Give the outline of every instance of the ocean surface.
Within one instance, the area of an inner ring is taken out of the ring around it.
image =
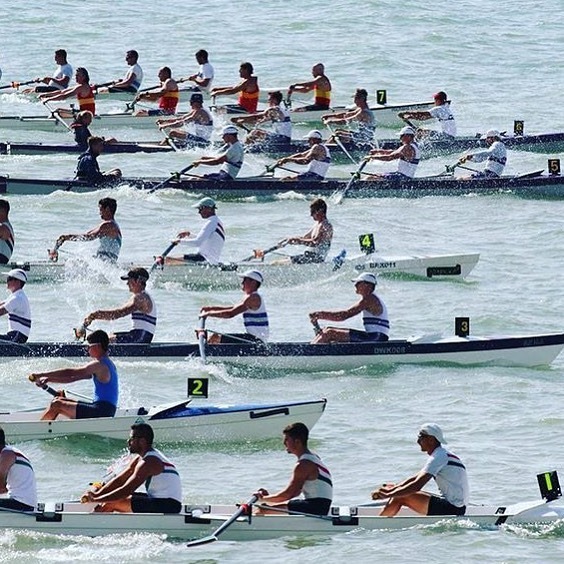
[[[0,3],[2,84],[51,73],[55,48],[67,48],[71,64],[88,68],[93,82],[104,82],[124,74],[126,49],[138,49],[147,87],[155,81],[159,66],[169,65],[177,77],[193,73],[196,66],[193,53],[205,47],[216,69],[215,86],[235,84],[240,61],[252,61],[262,87],[279,87],[308,79],[311,66],[321,60],[333,83],[335,103],[349,103],[355,88],[387,89],[389,103],[429,100],[438,89],[448,92],[461,134],[474,134],[491,128],[512,131],[514,119],[524,120],[526,132],[564,131],[561,95],[564,60],[559,56],[564,30],[561,1],[462,0],[458,2],[303,0],[299,2],[244,0],[240,2],[171,0],[164,4],[139,1],[5,0]],[[469,470],[472,503],[507,504],[538,497],[535,474],[554,468],[564,473],[563,355],[547,368],[408,366],[366,367],[353,371],[311,372],[306,363],[296,372],[233,369],[222,365],[203,366],[198,359],[177,361],[119,361],[122,405],[157,404],[184,397],[187,376],[206,375],[210,378],[210,404],[328,398],[328,408],[312,432],[313,446],[333,472],[336,504],[350,505],[368,502],[370,490],[384,481],[401,479],[417,472],[425,460],[415,441],[419,425],[435,420]],[[452,334],[455,316],[470,316],[473,335],[555,332],[563,330],[562,253],[564,202],[471,196],[416,199],[346,200],[340,207],[328,202],[335,233],[332,255],[344,248],[356,253],[358,235],[372,231],[381,254],[482,253],[477,267],[464,283],[381,278],[378,290],[390,310],[393,337],[437,333]],[[262,562],[273,559],[284,564],[320,560],[328,562],[555,562],[564,559],[564,525],[487,530],[460,523],[396,531],[362,532],[319,539],[287,539],[249,543],[219,542],[189,551],[183,543],[152,535],[115,535],[101,539],[62,537],[0,530],[0,562]],[[150,263],[181,229],[200,229],[193,196],[165,190],[151,195],[125,187],[94,194],[57,193],[46,197],[10,197],[17,239],[14,260],[45,259],[59,233],[82,232],[98,224],[97,199],[111,194],[119,200],[117,218],[124,234],[122,259]],[[186,502],[243,502],[258,486],[277,491],[286,485],[295,462],[277,440],[263,444],[164,446],[180,469]],[[41,500],[75,499],[123,450],[125,443],[84,438],[17,445],[33,459]],[[78,271],[60,284],[29,284],[26,289],[33,307],[33,340],[72,339],[72,329],[93,309],[118,305],[128,300],[127,286],[114,275],[108,285],[93,281]],[[288,235],[303,233],[311,226],[307,200],[290,194],[269,202],[248,200],[218,204],[218,213],[228,230],[224,257],[235,261]],[[311,310],[343,307],[356,301],[353,286],[345,275],[281,290],[263,285],[270,316],[272,340],[309,340],[313,336],[307,315]],[[201,305],[239,301],[240,292],[194,292],[174,283],[151,288],[160,313],[156,341],[192,340]],[[78,364],[70,360],[0,361],[1,411],[45,405],[50,398],[27,382],[28,372]],[[126,175],[167,175],[191,162],[192,154],[102,156],[102,168],[120,167]],[[72,156],[0,157],[0,174],[72,178],[77,159]],[[0,115],[43,114],[44,107],[19,95],[0,93]],[[510,152],[507,171],[519,173],[544,168],[550,155]],[[70,141],[64,133],[0,130],[0,141]],[[158,130],[99,131],[123,139],[159,139]],[[438,174],[457,157],[423,161],[418,174]],[[66,258],[91,256],[93,243],[65,244]],[[242,175],[261,173],[268,160],[249,156]],[[209,324],[221,331],[239,328],[239,319]],[[117,331],[129,324],[124,320],[98,326]],[[332,174],[346,176],[353,165],[338,165]],[[75,391],[89,393],[89,382],[72,386]],[[108,111],[120,109],[120,102],[105,102]],[[380,163],[373,170],[391,170],[389,163]],[[382,137],[397,134],[391,129],[378,131]]]

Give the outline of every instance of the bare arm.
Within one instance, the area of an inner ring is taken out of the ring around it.
[[[10,469],[14,463],[16,459],[15,453],[11,451],[4,451],[0,456],[0,494],[7,493],[7,489],[6,485],[7,479],[7,475]]]
[[[96,360],[89,363],[81,367],[60,369],[56,370],[31,374],[30,378],[39,386],[49,382],[54,383],[70,383],[81,380],[90,379],[93,375],[99,380],[104,383],[108,382],[110,378],[110,374],[107,366],[100,361]]]
[[[260,297],[255,294],[249,296],[237,305],[224,307],[208,306],[202,308],[200,315],[205,318],[209,317],[226,318],[231,318],[241,314],[249,310],[257,310],[260,306]]]
[[[310,461],[300,461],[295,467],[290,481],[284,489],[274,494],[260,495],[261,501],[268,503],[282,503],[288,501],[293,498],[298,496],[302,492],[305,481],[309,480],[316,479],[318,472],[316,466]]]

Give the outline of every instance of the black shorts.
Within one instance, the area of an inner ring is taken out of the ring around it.
[[[190,262],[200,263],[201,262],[206,262],[206,258],[202,255],[198,253],[193,253],[195,254],[187,254],[183,255],[183,260]]]
[[[289,513],[295,512],[312,514],[317,515],[328,515],[332,502],[330,499],[322,498],[313,498],[309,499],[293,499],[289,501],[288,506]]]
[[[466,506],[459,507],[455,506],[449,502],[444,498],[432,495],[429,501],[428,511],[427,515],[431,516],[444,515],[456,515],[460,516],[465,514]]]
[[[139,329],[135,329],[128,332],[121,332],[115,333],[115,343],[150,343],[153,338],[153,334],[147,331]]]
[[[10,498],[0,499],[0,508],[6,509],[10,509],[18,511],[33,511],[36,509],[32,506],[30,506],[14,499]]]
[[[137,88],[136,88],[132,86],[129,86],[125,87],[110,87],[108,88],[108,92],[113,93],[117,93],[124,92],[136,94],[138,92]]]
[[[237,344],[253,343],[261,344],[265,342],[263,340],[253,335],[246,333],[235,333],[231,334],[221,334],[221,344]]]
[[[149,110],[148,111],[148,115],[151,116],[168,116],[175,115],[175,112],[171,110],[155,109],[151,109]]]
[[[104,401],[90,403],[78,401],[76,408],[76,419],[84,419],[104,417],[114,417],[116,410],[116,406],[108,402]]]
[[[176,514],[180,512],[182,508],[182,505],[180,501],[170,498],[149,498],[146,494],[135,492],[132,496],[131,501],[132,513],[169,513]]]
[[[221,171],[214,173],[206,174],[202,177],[208,180],[226,181],[230,181],[234,179],[226,172],[224,171],[219,170]]]
[[[0,335],[0,341],[8,341],[22,344],[27,342],[28,337],[22,333],[18,331],[10,331],[6,334]]]
[[[328,111],[330,108],[330,106],[326,104],[310,104],[312,105],[308,105],[296,108],[294,111],[298,112],[313,111]]]
[[[290,257],[293,264],[318,264],[324,262],[324,258],[318,254],[311,251],[306,251],[301,255],[297,255]]]
[[[351,343],[358,342],[371,342],[388,341],[389,337],[381,332],[370,333],[353,329],[349,329],[349,340]]]

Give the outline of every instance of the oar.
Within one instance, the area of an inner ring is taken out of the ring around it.
[[[196,164],[192,163],[180,171],[174,173],[168,178],[162,182],[158,184],[148,191],[152,193],[167,186],[171,182],[180,178],[180,176],[184,174],[188,171],[197,166]]]
[[[262,256],[263,256],[278,249],[283,247],[285,245],[283,244],[279,243],[263,251],[262,252]],[[240,261],[238,262],[247,262],[255,258],[258,258],[256,252],[254,252],[253,255],[246,257]]]
[[[58,397],[65,394],[64,393],[56,390],[47,384],[43,384],[39,386],[37,387],[39,387],[54,397]],[[35,383],[36,379],[35,375],[31,374],[28,377],[29,381]]]
[[[356,180],[360,178],[363,170],[369,161],[367,160],[363,160],[360,165],[356,172],[351,176],[351,178],[344,189],[339,193],[335,196],[335,202],[337,205],[341,204],[350,189]]]
[[[173,248],[177,246],[178,242],[176,241],[172,241],[162,254],[157,257],[154,262],[149,271],[150,275],[154,270],[160,266],[164,265],[164,260],[173,249]],[[162,263],[157,259],[163,259]]]
[[[410,119],[400,116],[400,119],[409,126],[413,128],[416,131],[418,128]]]
[[[72,129],[70,125],[66,123],[66,121],[60,116],[56,110],[55,110],[50,106],[49,105],[47,100],[43,100],[42,102],[43,104],[48,110],[51,114],[51,116],[64,126],[68,131],[72,131]]]
[[[319,335],[322,331],[322,329],[320,325],[319,324],[318,320],[310,320],[313,327],[314,333],[315,335]]]
[[[205,544],[217,541],[220,534],[224,532],[229,527],[241,516],[252,510],[252,506],[258,499],[258,495],[253,495],[246,503],[241,505],[233,515],[228,519],[209,536],[187,543],[187,547],[199,546]]]
[[[350,160],[353,164],[358,164],[357,162],[346,148],[339,138],[334,132],[329,123],[325,124],[327,128],[331,133],[332,137],[335,141],[336,143]]]
[[[160,129],[159,127],[159,131],[163,134],[168,145],[176,152],[180,152],[180,148],[175,143],[173,138],[167,132],[165,128]]]
[[[12,88],[17,89],[21,86],[24,86],[32,84],[39,82],[40,81],[36,79],[28,81],[22,82],[20,82],[14,81],[7,85],[2,86],[1,85],[0,90]]]
[[[206,319],[205,317],[199,317],[198,338],[198,343],[200,356],[204,365],[206,362],[206,349],[207,337],[205,329],[205,325]]]

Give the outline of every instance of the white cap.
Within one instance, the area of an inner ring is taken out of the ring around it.
[[[437,424],[433,423],[426,423],[420,427],[419,432],[421,434],[428,435],[434,437],[438,442],[442,444],[446,444],[447,442],[443,435],[441,428]]]
[[[238,130],[235,126],[231,125],[227,125],[229,126],[225,126],[222,130],[222,135],[236,135],[238,134]]]
[[[480,138],[485,139],[486,139],[489,137],[495,137],[500,138],[500,133],[499,131],[494,129],[490,129]]]
[[[209,197],[205,197],[195,204],[194,204],[190,207],[194,208],[198,208],[198,209],[206,207],[209,208],[216,208],[216,201]]]
[[[377,285],[377,279],[376,275],[370,272],[363,272],[353,279],[351,281],[355,283],[360,282],[364,282],[372,284],[375,286]]]
[[[400,130],[399,135],[400,137],[404,135],[410,135],[415,136],[415,131],[412,127],[408,126],[405,126]]]
[[[13,278],[25,283],[27,282],[27,275],[25,271],[21,269],[13,269],[8,272],[3,274],[8,278]]]
[[[264,279],[263,280],[263,276],[260,271],[254,270],[248,270],[242,273],[237,273],[237,275],[241,278],[248,278],[262,284]]]
[[[323,137],[320,131],[318,130],[311,130],[305,137],[304,135],[304,139],[309,139],[313,138],[318,139],[322,139]]]

